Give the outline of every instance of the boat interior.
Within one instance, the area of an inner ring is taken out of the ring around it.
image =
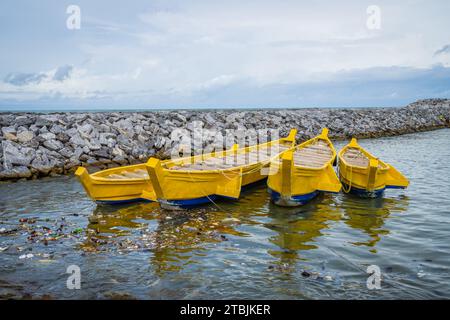
[[[199,171],[208,170],[223,170],[246,165],[252,165],[261,162],[268,162],[272,158],[284,151],[288,150],[292,145],[291,141],[286,143],[280,142],[282,143],[273,143],[269,145],[259,145],[239,150],[235,153],[229,153],[225,156],[209,157],[204,159],[200,157],[192,162],[191,162],[193,158],[186,159],[182,161],[174,162],[169,162],[162,166],[170,170],[201,170]]]
[[[357,148],[349,147],[344,150],[342,157],[346,162],[352,166],[362,167],[363,168],[368,168],[370,159],[368,155],[364,153],[361,149]],[[388,167],[384,162],[380,161],[378,163],[378,168],[386,168]]]
[[[221,157],[221,153],[216,157],[198,158],[190,157],[178,160],[165,162],[161,165],[168,170],[222,170],[244,165],[251,165],[261,162],[268,161],[273,157],[290,148],[292,144],[291,142],[282,142],[265,145],[253,146],[248,148],[238,149],[235,154],[229,154]],[[115,168],[110,171],[106,170],[95,175],[102,178],[109,179],[150,179],[144,165],[143,164],[119,168]],[[195,159],[192,163],[192,159]]]
[[[333,152],[331,147],[326,141],[321,139],[317,139],[311,143],[304,146],[295,150],[293,157],[295,166],[298,166],[310,168],[320,168],[333,158]]]
[[[111,179],[149,179],[148,172],[144,169],[134,169],[130,168],[130,169],[117,172],[104,176],[104,178]]]
[[[369,158],[358,148],[356,148],[348,147],[345,151],[342,156],[345,161],[349,164],[353,166],[364,167],[364,168],[368,167],[369,163]]]
[[[114,179],[149,179],[149,177],[144,163],[140,163],[142,164],[131,165],[119,167],[112,168],[96,172],[90,175],[97,178],[116,180]]]

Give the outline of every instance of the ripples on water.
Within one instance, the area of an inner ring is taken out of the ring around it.
[[[395,166],[410,179],[411,185],[407,190],[388,190],[382,199],[360,199],[346,194],[322,195],[305,206],[296,208],[279,208],[270,203],[265,184],[246,190],[239,202],[223,201],[186,212],[172,212],[161,210],[155,203],[139,203],[120,207],[97,206],[90,201],[76,180],[70,177],[48,178],[42,180],[0,184],[0,228],[19,230],[8,235],[0,235],[0,287],[4,297],[12,291],[19,295],[58,298],[91,298],[132,297],[146,299],[260,298],[264,299],[409,298],[450,298],[449,268],[450,236],[450,129],[436,131],[381,139],[361,140],[361,144],[370,151]],[[55,229],[60,224],[64,225],[60,234],[67,235],[47,243],[29,240],[30,232],[47,227]],[[66,267],[71,264],[80,265],[82,274],[82,290],[66,290]],[[365,269],[372,263],[382,268],[382,290],[367,290]],[[18,225],[21,218],[36,218],[26,231]],[[18,259],[25,253],[35,254],[31,259]],[[339,149],[345,144],[339,141],[335,147]]]

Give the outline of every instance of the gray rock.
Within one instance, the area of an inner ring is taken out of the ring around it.
[[[87,145],[87,141],[81,138],[81,136],[77,133],[73,135],[72,135],[69,141],[69,142],[75,146],[80,146],[82,147]]]
[[[89,150],[93,151],[101,149],[102,147],[98,140],[91,140],[87,145],[89,149]]]
[[[49,173],[55,165],[54,161],[51,161],[48,156],[44,153],[39,153],[36,157],[31,164],[32,168],[36,169],[37,170],[41,173],[45,175]]]
[[[22,131],[17,134],[17,140],[21,143],[26,143],[30,141],[34,138],[34,134],[33,131]]]
[[[57,135],[64,132],[64,128],[57,124],[54,124],[50,129],[49,131],[54,134]]]
[[[39,127],[49,126],[53,124],[53,123],[57,121],[57,116],[49,115],[41,115],[37,117],[35,122],[34,124]]]
[[[110,156],[110,154],[109,149],[105,148],[101,148],[101,149],[93,151],[92,154],[93,155],[97,157],[104,158],[109,158]]]
[[[88,123],[83,125],[79,127],[78,126],[78,131],[82,134],[89,136],[92,132],[94,129],[94,127],[90,124]]]
[[[47,148],[51,150],[56,151],[57,151],[63,148],[65,146],[60,141],[53,139],[51,140],[47,140],[42,144]]]
[[[4,141],[2,146],[3,150],[4,160],[4,167],[9,169],[12,168],[12,165],[18,165],[25,166],[29,165],[34,158],[36,153],[35,149],[27,147],[22,147],[14,142]]]
[[[73,153],[72,158],[78,159],[83,153],[84,152],[83,148],[77,147],[76,147]]]
[[[98,131],[103,132],[111,132],[111,130],[110,126],[107,125],[103,123],[102,122],[99,126]]]
[[[71,157],[73,158],[71,158],[65,163],[64,168],[67,170],[69,170],[80,165],[81,163],[78,159]]]
[[[63,132],[56,134],[56,138],[60,141],[64,143],[68,142],[70,140],[70,136],[67,134]]]
[[[17,131],[16,130],[14,126],[10,126],[8,127],[2,127],[1,130],[3,135],[7,134],[8,133],[13,134],[15,135]]]
[[[115,157],[118,156],[124,157],[125,156],[125,152],[117,146],[115,147],[114,147],[112,151],[112,155]]]
[[[15,166],[11,168],[0,172],[0,180],[7,179],[12,179],[27,178],[31,177],[32,174],[30,170],[25,166]]]
[[[122,134],[128,137],[132,137],[134,134],[133,124],[131,120],[127,119],[123,119],[114,123],[114,127],[116,127],[119,131]]]
[[[99,134],[98,144],[99,142],[102,145],[111,145],[112,142],[114,142],[115,135],[112,133],[103,133],[103,132]]]
[[[156,139],[155,144],[154,142],[154,147],[159,150],[160,149],[165,145],[166,140],[162,136],[158,136]]]
[[[16,125],[21,126],[27,126],[35,122],[35,117],[30,115],[22,115],[20,116],[15,117],[14,121]]]
[[[47,140],[51,140],[56,139],[56,135],[54,133],[48,132],[44,132],[46,133],[42,133],[39,135],[42,139]]]

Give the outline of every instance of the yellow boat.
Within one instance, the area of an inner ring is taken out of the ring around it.
[[[266,178],[268,174],[261,169],[267,169],[271,159],[278,156],[295,145],[295,137],[297,130],[292,129],[288,137],[266,143],[243,148],[238,148],[237,144],[228,150],[172,160],[162,162],[155,158],[150,158],[146,165],[153,189],[149,195],[149,199],[153,199],[154,193],[162,208],[177,209],[212,202],[219,197],[239,199],[241,188]],[[146,192],[142,195],[145,199]]]
[[[279,158],[272,161],[270,165],[270,174],[268,180],[268,186],[272,201],[276,204],[282,206],[296,206],[305,204],[316,196],[321,192],[339,192],[341,188],[341,184],[334,171],[333,164],[336,159],[336,152],[331,142],[328,137],[328,129],[324,128],[321,134],[297,146],[286,152]]]
[[[392,166],[378,159],[365,150],[358,144],[354,137],[350,143],[343,148],[339,153],[338,157],[339,161],[338,167],[339,171],[339,178],[343,185],[344,192],[351,193],[364,197],[372,198],[381,196],[386,188],[405,188],[409,185],[409,181],[398,171]]]
[[[135,165],[125,166],[104,170],[91,174],[88,173],[87,169],[83,167],[79,167],[75,173],[90,198],[98,203],[117,204],[143,200],[150,200],[155,201],[156,197],[146,169],[145,163]],[[144,191],[146,192],[145,199],[141,196]]]

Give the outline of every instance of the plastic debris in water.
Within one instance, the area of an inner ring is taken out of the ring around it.
[[[324,280],[329,281],[333,281],[333,279],[331,275],[325,275],[324,278]]]
[[[30,253],[28,254],[24,254],[20,256],[19,255],[19,259],[30,259],[34,257],[34,255]]]
[[[417,275],[420,279],[421,278],[425,276],[427,274],[425,272],[421,270],[421,271],[418,272]]]
[[[74,234],[82,233],[83,231],[83,229],[82,228],[79,228],[75,229],[71,232]]]

